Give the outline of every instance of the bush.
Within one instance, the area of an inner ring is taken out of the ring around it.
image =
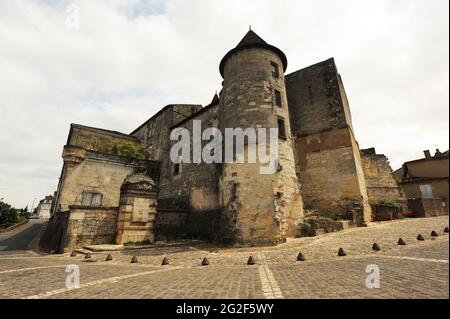
[[[126,142],[121,142],[113,145],[111,144],[102,144],[97,146],[96,149],[97,152],[116,155],[133,159],[137,159],[140,160],[146,158],[142,149],[138,144],[131,142]]]
[[[118,155],[121,156],[134,159],[144,159],[144,154],[142,150],[139,145],[136,144],[131,142],[124,142],[117,144],[117,147]]]

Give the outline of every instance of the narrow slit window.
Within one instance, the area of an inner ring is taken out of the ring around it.
[[[280,75],[279,72],[279,67],[277,63],[273,62],[271,62],[271,69],[273,78],[278,79]]]
[[[275,105],[279,107],[282,107],[282,103],[281,92],[277,90],[274,90],[275,98]]]
[[[313,94],[312,87],[310,86],[308,86],[308,91],[309,99],[312,103],[313,98]]]
[[[174,170],[173,175],[176,176],[180,175],[181,171],[181,166],[180,168],[181,163],[175,163],[174,166]]]
[[[287,137],[286,134],[285,122],[284,119],[280,118],[278,118],[277,121],[278,130],[278,134],[280,138],[284,138],[285,139]]]

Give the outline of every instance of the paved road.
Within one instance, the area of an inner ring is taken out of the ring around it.
[[[449,235],[443,231],[450,221],[445,217],[405,220],[381,223],[365,228],[358,228],[311,238],[296,239],[275,247],[236,249],[223,249],[201,246],[185,246],[116,252],[112,253],[113,261],[105,262],[106,253],[94,253],[92,259],[87,261],[81,253],[76,256],[27,254],[20,252],[7,255],[0,254],[0,298],[177,298],[181,299],[200,298],[444,298],[449,299]],[[66,286],[68,275],[75,274],[79,271],[79,286],[71,289]],[[305,254],[306,261],[299,263],[296,259],[299,250]],[[257,262],[253,267],[246,264],[249,255],[254,256]],[[344,258],[336,255],[340,246],[348,253]],[[161,266],[161,261],[164,256],[169,257],[169,266]],[[371,249],[373,242],[377,242],[382,249],[376,252]],[[199,265],[205,256],[210,260],[210,266]],[[137,255],[140,261],[134,265],[130,263],[132,255]],[[405,246],[396,245],[400,236],[407,242]],[[440,235],[436,238],[430,237],[431,230],[436,230]],[[420,233],[425,237],[425,241],[419,241],[415,238]],[[375,283],[374,278],[379,278],[379,287]]]
[[[0,233],[0,254],[10,254],[11,251],[26,251],[33,247],[30,247],[36,239],[36,236],[38,236],[42,228],[43,222],[39,220],[30,220],[27,224],[20,226],[12,231],[7,233]]]

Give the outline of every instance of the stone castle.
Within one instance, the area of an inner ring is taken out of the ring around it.
[[[386,201],[401,202],[403,198],[385,156],[375,153],[374,149],[361,151],[355,138],[349,105],[343,84],[333,58],[286,75],[287,61],[285,54],[250,30],[238,44],[221,59],[219,70],[224,80],[220,94],[216,94],[209,105],[185,104],[167,105],[129,134],[72,124],[63,153],[64,163],[60,178],[52,217],[41,240],[43,250],[58,252],[90,244],[102,244],[149,243],[161,240],[194,239],[208,240],[223,245],[267,245],[285,242],[286,238],[305,235],[312,212],[320,225],[322,218],[335,229],[342,229],[343,225],[364,226],[375,218],[374,208]],[[259,174],[259,164],[243,163],[173,163],[169,156],[171,144],[170,133],[175,128],[181,127],[193,131],[193,120],[201,120],[202,127],[229,128],[278,128],[279,135],[278,170],[273,174]]]

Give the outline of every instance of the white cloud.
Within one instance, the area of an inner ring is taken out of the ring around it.
[[[30,205],[34,197],[41,197],[55,190],[62,163],[60,156],[71,122],[129,132],[167,103],[208,103],[221,82],[218,65],[223,55],[239,41],[250,26],[266,40],[282,49],[288,57],[290,72],[334,56],[343,79],[350,102],[356,134],[361,147],[375,147],[390,158],[393,168],[397,168],[404,161],[421,156],[422,149],[448,148],[448,0],[397,0],[371,1],[349,0],[290,1],[150,0],[145,1],[101,0],[58,1],[54,0],[18,0],[0,2],[0,126],[0,196],[17,206]],[[75,3],[80,10],[80,29],[66,29],[66,5]]]

